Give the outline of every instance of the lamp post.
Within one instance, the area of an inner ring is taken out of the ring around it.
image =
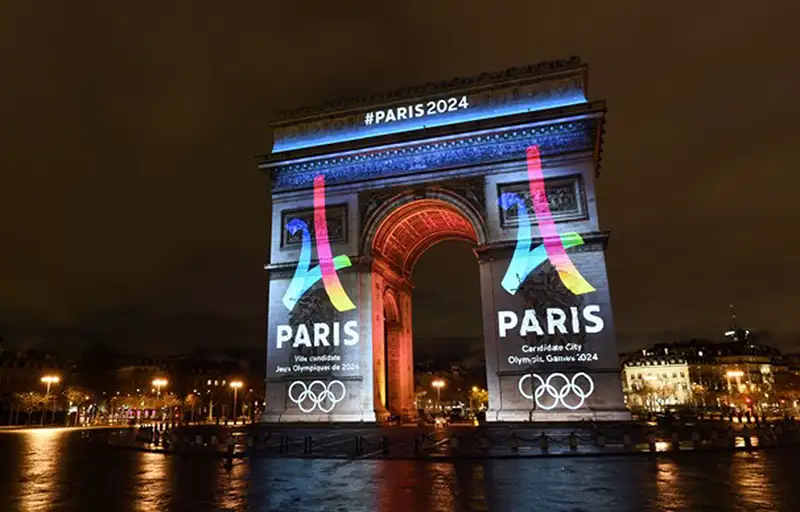
[[[732,370],[726,372],[726,376],[729,380],[732,378],[737,379],[737,386],[739,379],[744,376],[744,372],[740,370]]]
[[[57,376],[50,375],[46,375],[41,378],[41,382],[46,383],[46,390],[45,405],[49,397],[50,390],[51,384],[57,384],[61,379]],[[43,426],[43,422],[45,413],[44,406],[40,420],[40,426]],[[55,399],[54,401],[52,417],[54,423],[55,407]]]
[[[237,422],[237,399],[238,389],[242,387],[243,383],[237,380],[238,381],[230,381],[230,387],[234,390],[233,409],[233,418],[234,426]]]
[[[442,379],[437,379],[432,382],[432,386],[437,390],[437,401],[439,405],[439,409],[442,410],[441,398],[440,394],[441,388],[445,387],[445,383]]]
[[[88,425],[89,421],[90,413],[92,406],[91,404],[84,406],[84,425]],[[85,399],[87,403],[88,403],[90,399],[90,396],[86,394]],[[76,415],[76,426],[78,418]]]
[[[742,385],[741,381],[745,374],[743,370],[734,369],[726,372],[726,377],[727,377],[729,393],[730,393],[732,397],[732,388],[731,379],[735,379],[735,384],[737,396],[738,395],[742,394]],[[749,402],[747,398],[746,400],[747,406],[749,406]],[[745,392],[747,391],[747,387],[745,385]]]
[[[157,392],[157,404],[160,397],[161,388],[167,385],[168,381],[163,378],[157,378],[152,381],[152,385],[156,388]],[[159,407],[159,409],[161,412],[161,419],[163,422],[163,408]]]
[[[168,383],[167,379],[161,378],[157,378],[152,381],[153,386],[156,387],[157,391],[157,398],[161,397],[160,396],[161,389],[162,387],[167,385]]]

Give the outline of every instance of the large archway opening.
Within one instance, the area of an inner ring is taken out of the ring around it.
[[[422,362],[420,378],[415,379],[415,343],[412,301],[415,284],[415,269],[423,254],[439,243],[449,242],[439,247],[452,250],[455,244],[461,250],[468,251],[483,241],[483,228],[477,216],[465,206],[441,197],[425,197],[402,202],[387,210],[377,224],[370,246],[372,259],[374,395],[378,419],[396,418],[409,421],[417,416],[419,410],[434,404],[427,402],[429,395],[420,401],[419,391],[437,374],[440,380],[449,380],[455,385],[461,385],[450,378],[454,369],[459,367],[459,348],[455,340],[451,340],[455,352],[449,361],[438,359],[435,366],[424,372],[427,359]],[[423,332],[435,332],[435,305],[423,298],[420,302],[425,311],[415,310],[421,315]],[[426,280],[422,291],[437,287],[435,271],[423,270],[420,278]],[[473,290],[478,288],[477,263],[471,254],[475,271],[462,276],[462,280],[473,278]],[[462,294],[466,291],[446,282],[443,293]],[[427,335],[420,343],[438,343]],[[436,393],[437,400],[435,405],[442,409],[442,401],[438,400],[440,393]],[[431,352],[427,346],[419,349],[426,355]],[[437,255],[442,251],[435,251],[432,261],[436,265]],[[480,311],[480,299],[479,295],[474,298]],[[460,312],[447,311],[456,317]],[[473,337],[481,336],[479,330]]]
[[[455,420],[467,420],[481,413],[488,404],[486,367],[479,269],[473,250],[475,245],[460,241],[444,241],[433,246],[420,257],[413,271],[413,340],[416,407],[427,415],[445,414]]]

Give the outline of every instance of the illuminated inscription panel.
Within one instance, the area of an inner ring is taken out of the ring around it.
[[[393,103],[358,113],[327,116],[323,119],[289,126],[275,128],[275,139],[272,154],[329,144],[351,141],[397,133],[449,125],[586,103],[586,98],[579,78],[570,77],[544,83],[533,83],[500,89],[493,89],[465,94],[451,94],[400,103]]]

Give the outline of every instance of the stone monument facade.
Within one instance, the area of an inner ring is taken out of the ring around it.
[[[587,100],[588,67],[576,58],[414,88],[376,97],[287,112],[275,125],[272,153],[259,158],[259,168],[271,175],[272,213],[267,342],[267,403],[262,422],[375,422],[395,415],[408,420],[415,417],[411,277],[415,262],[431,245],[448,238],[472,242],[480,272],[489,401],[488,421],[623,420],[631,418],[623,403],[605,258],[608,233],[600,230],[595,195],[602,145],[606,104]]]

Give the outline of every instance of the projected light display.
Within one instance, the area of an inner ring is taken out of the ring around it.
[[[293,235],[302,230],[302,242],[299,261],[293,278],[283,298],[283,303],[289,311],[293,309],[301,297],[315,284],[321,279],[333,306],[340,312],[351,310],[357,308],[345,291],[339,279],[337,271],[351,266],[351,262],[348,256],[342,255],[333,258],[328,236],[325,199],[325,185],[324,176],[320,175],[314,179],[314,229],[319,265],[309,270],[311,255],[311,238],[306,223],[299,219],[294,219],[288,222],[286,228]]]
[[[531,144],[526,150],[527,184],[530,194],[529,204],[520,194],[504,193],[499,197],[499,206],[507,212],[515,207],[518,220],[515,249],[500,284],[507,294],[515,296],[534,271],[549,260],[563,286],[574,296],[584,296],[596,290],[579,271],[565,250],[585,244],[581,235],[573,230],[559,235],[550,209],[542,168],[539,147]],[[588,350],[580,338],[571,343],[570,335],[584,336],[600,333],[605,325],[599,306],[595,304],[567,305],[555,303],[539,310],[529,309],[520,312],[509,310],[497,310],[498,338],[503,339],[517,339],[523,342],[518,348],[508,344],[507,363],[513,368],[596,362],[599,357],[597,352]],[[324,175],[318,175],[314,177],[313,198],[313,235],[319,264],[311,268],[313,247],[312,236],[306,222],[298,218],[290,219],[285,228],[293,235],[301,233],[300,253],[294,275],[283,297],[283,304],[291,313],[307,292],[320,281],[330,303],[337,312],[344,313],[356,309],[356,305],[347,294],[339,278],[338,271],[353,266],[348,255],[333,256],[328,234]],[[358,319],[319,321],[323,319],[310,318],[310,323],[277,325],[275,347],[280,350],[290,348],[292,356],[288,364],[278,365],[274,373],[287,374],[323,374],[327,372],[358,371],[358,364],[344,362],[342,350],[357,345],[359,341]],[[315,381],[295,397],[303,403],[333,396],[327,388],[314,391],[323,381]],[[532,248],[534,221],[538,225],[542,243]],[[551,386],[542,384],[540,393],[552,392]],[[293,389],[299,390],[304,381],[295,381]],[[329,400],[333,408],[337,400]],[[310,349],[310,353],[296,352]],[[552,342],[560,337],[563,342]],[[336,350],[325,352],[328,347]],[[319,405],[320,410],[328,405]]]
[[[288,395],[290,400],[295,403],[302,412],[307,413],[311,413],[317,410],[323,413],[328,413],[332,411],[336,405],[344,399],[346,392],[345,384],[338,380],[333,380],[327,383],[319,380],[315,380],[309,384],[303,381],[295,381],[289,386]]]
[[[517,227],[515,248],[499,287],[511,296],[519,296],[526,282],[532,287],[541,287],[551,271],[564,290],[563,294],[550,282],[548,290],[537,291],[536,299],[531,302],[522,297],[526,308],[522,311],[506,308],[497,310],[497,337],[504,341],[501,368],[511,371],[528,371],[518,380],[519,393],[542,410],[561,409],[575,410],[584,406],[586,400],[594,391],[594,383],[588,374],[580,372],[571,376],[560,371],[571,367],[584,368],[600,364],[601,356],[608,358],[608,347],[601,341],[606,322],[600,305],[585,302],[597,289],[583,276],[566,251],[585,244],[583,237],[575,231],[558,232],[550,207],[543,174],[539,146],[531,145],[526,150],[527,185],[530,195],[529,203],[522,194],[503,192],[497,200],[504,211],[516,209]],[[534,222],[538,227],[542,242],[534,247]],[[550,270],[540,268],[548,261],[552,266]],[[518,308],[518,303],[511,301],[507,305]]]
[[[344,384],[337,380],[330,381],[316,380],[316,376],[335,374],[359,374],[358,345],[360,338],[358,319],[351,314],[357,307],[348,295],[339,277],[338,271],[353,266],[348,255],[333,256],[328,231],[324,176],[319,175],[314,178],[313,201],[313,235],[319,264],[311,268],[313,246],[311,233],[305,220],[293,218],[286,223],[286,230],[293,235],[300,233],[300,251],[296,268],[281,300],[289,314],[288,318],[274,326],[272,350],[268,352],[268,376],[307,376],[315,379],[309,384],[303,381],[296,381],[291,385],[289,398],[304,413],[315,411],[327,413],[345,397]],[[302,306],[298,307],[312,288],[321,281],[329,306],[321,307],[318,296],[309,297]]]
[[[531,251],[531,224],[525,203],[517,194],[504,193],[499,199],[500,205],[505,211],[516,206],[519,220],[517,236],[517,244],[509,267],[502,282],[502,286],[511,294],[515,294],[530,273],[547,259],[554,265],[563,283],[572,293],[579,295],[594,291],[594,287],[582,276],[566,253],[565,248],[582,245],[583,241],[579,234],[574,232],[558,235],[550,210],[545,188],[541,165],[541,159],[538,146],[533,145],[527,149],[527,171],[532,202],[544,244]]]
[[[431,246],[450,238],[472,243],[480,280],[481,318],[489,404],[486,421],[551,421],[586,419],[614,421],[627,418],[619,380],[616,338],[606,266],[607,234],[597,218],[596,182],[602,149],[605,105],[587,99],[588,67],[576,57],[503,70],[361,98],[283,112],[273,120],[271,154],[260,156],[258,166],[270,176],[272,205],[267,334],[267,403],[261,419],[270,422],[374,422],[396,417],[405,422],[416,418],[414,359],[414,306],[419,306],[414,265]],[[439,319],[438,334],[449,338],[460,327]],[[451,293],[463,293],[463,286],[455,286]]]
[[[436,97],[412,103],[403,103],[364,112],[356,115],[334,116],[318,122],[308,129],[277,133],[272,153],[285,152],[323,145],[352,141],[398,133],[432,128],[575,105],[585,104],[587,100],[582,90],[566,85],[559,91],[550,91],[546,94],[541,94],[541,85],[531,84],[491,92],[463,95]]]
[[[562,373],[551,373],[545,380],[537,374],[525,374],[518,380],[518,389],[524,397],[535,402],[538,407],[544,410],[552,410],[559,406],[572,410],[576,410],[584,406],[585,401],[594,391],[595,387],[594,382],[587,373],[580,372],[573,375],[571,379]],[[530,379],[530,383],[526,388],[525,383]],[[555,383],[561,383],[560,387],[556,387]],[[527,387],[531,389],[529,393]]]

